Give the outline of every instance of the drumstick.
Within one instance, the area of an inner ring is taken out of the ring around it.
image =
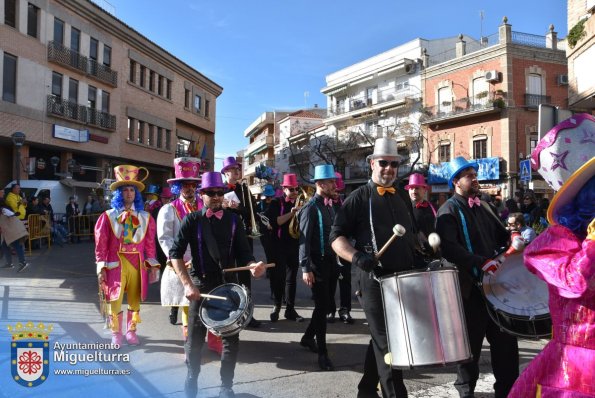
[[[376,255],[376,259],[379,259],[393,242],[397,239],[397,237],[403,236],[405,234],[406,230],[402,225],[398,224],[396,224],[393,228],[393,234],[391,237],[384,245]]]
[[[211,299],[223,300],[227,300],[227,298],[223,296],[214,295],[208,294],[202,294],[201,292],[201,297]]]
[[[256,264],[252,264],[252,265],[245,266],[232,268],[227,269],[223,269],[223,272],[234,272],[239,271],[250,270],[256,268]],[[275,267],[275,263],[267,263],[269,264],[264,264],[264,267],[267,268]]]

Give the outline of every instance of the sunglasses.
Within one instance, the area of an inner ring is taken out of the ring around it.
[[[224,196],[224,192],[222,190],[220,191],[203,191],[204,194],[210,197],[219,196],[219,197],[223,197]]]
[[[377,163],[378,163],[380,167],[385,168],[390,164],[391,169],[392,168],[396,168],[399,166],[399,162],[397,161],[390,161],[390,162],[386,160],[378,160]]]
[[[197,184],[195,183],[183,183],[182,186],[184,188],[196,188],[197,186]]]
[[[284,188],[286,189],[290,192],[294,192],[298,191],[298,188],[294,188],[286,187]]]

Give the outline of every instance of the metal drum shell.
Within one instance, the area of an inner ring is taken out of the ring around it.
[[[245,328],[252,318],[253,314],[254,304],[244,287],[236,284],[226,283],[215,288],[209,292],[209,294],[228,297],[226,301],[207,298],[204,297],[199,309],[199,316],[206,328],[216,336],[229,337],[238,334]],[[228,305],[227,301],[229,301],[234,293],[239,296],[240,300],[236,307],[231,307],[226,319],[218,320],[213,319],[209,314],[209,309],[215,306]]]
[[[458,270],[454,267],[443,267],[436,270],[422,271],[408,271],[384,277],[380,281],[384,310],[391,367],[399,369],[406,369],[443,366],[447,366],[468,361],[472,358],[467,331],[458,277]]]

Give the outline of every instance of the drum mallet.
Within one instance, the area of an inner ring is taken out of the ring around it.
[[[222,300],[227,300],[227,297],[215,295],[207,294],[202,294],[201,292],[201,298],[213,299]]]
[[[251,270],[257,267],[255,263],[251,265],[245,266],[232,268],[224,269],[223,270],[224,273],[231,272],[243,271],[247,270]],[[275,267],[275,263],[266,263],[268,264],[264,264],[264,268],[270,268]]]
[[[432,248],[434,252],[434,253],[438,253],[440,247],[441,241],[440,237],[437,233],[433,232],[429,234],[428,238],[428,242],[429,244]]]
[[[384,253],[388,248],[398,237],[402,236],[406,233],[406,229],[401,225],[397,224],[392,228],[393,234],[390,238],[379,251],[375,257],[377,261]]]

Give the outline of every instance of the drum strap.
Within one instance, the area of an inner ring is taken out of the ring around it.
[[[459,204],[456,199],[455,200],[452,196],[449,200],[450,201],[456,206],[460,216],[463,230],[463,232],[466,243],[467,248],[469,252],[473,253],[473,250],[470,239],[466,219]],[[473,266],[473,273],[476,278],[479,277],[477,269]]]
[[[203,251],[202,245],[203,237],[203,233],[202,224],[200,220],[199,220],[197,228],[197,232],[198,248],[200,265],[199,265],[201,273],[205,273]],[[232,218],[232,222],[231,237],[229,248],[229,259],[231,258],[235,234],[237,227],[237,217],[235,213],[231,213]],[[218,263],[221,268],[222,266],[220,258],[213,258]]]
[[[321,211],[318,206],[314,204],[317,210],[318,216],[318,220],[320,235],[320,239],[321,255],[323,256],[325,255],[324,251],[325,245],[324,247],[323,227],[323,223]],[[313,199],[310,200],[314,201]]]
[[[378,248],[376,239],[375,235],[373,219],[372,206],[372,197],[370,194],[369,203],[369,221],[371,232],[371,238],[374,254],[378,254]],[[382,268],[382,265],[380,261],[378,261],[378,266]]]

